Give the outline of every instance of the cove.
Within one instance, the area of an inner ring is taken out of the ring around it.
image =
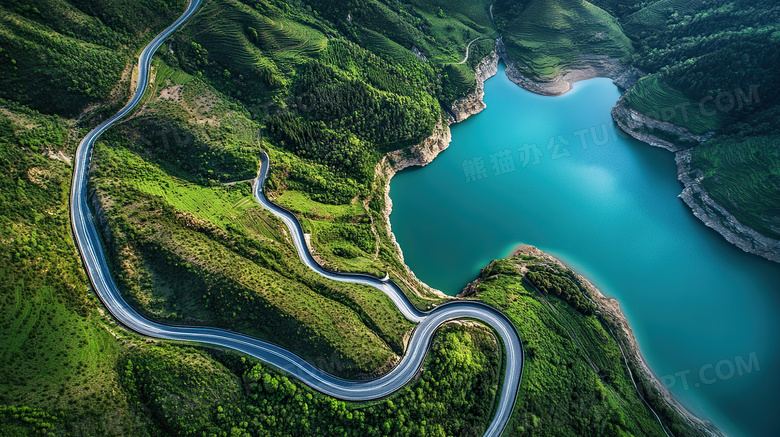
[[[700,417],[711,421],[729,436],[780,436],[780,340],[780,265],[740,251],[697,219],[677,196],[681,191],[673,154],[618,135],[609,112],[621,94],[611,80],[599,78],[577,83],[569,93],[558,97],[542,97],[521,89],[507,79],[500,65],[499,74],[484,83],[487,109],[452,128],[453,140],[449,148],[426,167],[401,171],[390,183],[394,207],[390,219],[407,264],[422,281],[449,294],[457,294],[490,260],[504,257],[519,243],[531,244],[556,256],[590,280],[606,294],[619,300],[649,364],[681,402]]]

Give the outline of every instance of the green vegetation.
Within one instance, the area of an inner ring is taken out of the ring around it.
[[[604,55],[619,59],[628,59],[633,52],[632,44],[623,32],[616,18],[591,3],[581,0],[527,0],[515,2],[500,0],[495,4],[496,23],[505,43],[507,56],[516,62],[521,72],[539,80],[548,80],[556,76],[561,69],[579,65],[582,56]]]
[[[692,167],[705,169],[702,185],[717,202],[725,207],[742,223],[769,237],[780,239],[780,147],[780,136],[774,135],[748,137],[720,137],[693,149]]]
[[[776,85],[780,80],[780,74],[776,67],[780,61],[780,52],[776,49],[780,36],[780,7],[776,2],[740,0],[726,3],[695,0],[661,0],[648,5],[638,2],[631,7],[604,0],[604,7],[615,11],[637,48],[632,64],[652,74],[643,79],[625,95],[629,105],[646,114],[688,129],[695,133],[718,132],[719,136],[695,148],[692,152],[694,159],[693,164],[705,173],[703,185],[712,196],[741,222],[767,236],[778,238],[777,192],[779,187],[780,162],[777,158],[778,136],[777,120],[780,115],[780,91]]]
[[[132,403],[139,409],[148,410],[153,418],[150,429],[157,433],[186,436],[215,435],[261,436],[315,435],[366,436],[411,436],[482,435],[490,416],[492,404],[484,401],[495,397],[499,369],[497,344],[491,334],[483,328],[456,326],[445,326],[436,336],[431,351],[426,359],[421,377],[387,399],[368,403],[349,403],[326,397],[307,388],[297,381],[252,360],[229,353],[207,355],[199,351],[163,345],[139,348],[129,354],[123,367],[122,378]]]
[[[0,427],[1,435],[202,435],[203,430],[209,435],[286,435],[293,429],[309,430],[308,435],[481,435],[492,413],[490,400],[495,396],[500,368],[495,340],[485,328],[445,327],[436,337],[420,378],[387,400],[362,404],[343,403],[313,392],[286,377],[251,360],[215,351],[208,353],[180,346],[150,344],[119,328],[100,312],[101,304],[90,293],[69,234],[67,203],[71,168],[64,158],[75,146],[72,126],[53,116],[45,116],[11,102],[1,102],[0,135],[1,194],[3,280],[0,286],[0,334],[5,339],[0,354]],[[206,188],[168,177],[164,191],[129,177],[126,184],[141,193],[162,197],[201,214],[199,220],[211,220],[221,227],[238,226],[241,211],[249,211],[247,186]],[[101,153],[114,154],[112,162],[130,165],[128,170],[154,178],[166,176],[156,165],[132,158],[131,150],[101,148]],[[370,295],[360,305],[371,309]]]
[[[505,435],[574,436],[665,435],[655,418],[638,396],[627,370],[617,343],[610,333],[608,322],[599,315],[584,314],[552,294],[538,292],[528,280],[544,271],[546,277],[568,278],[579,290],[582,286],[574,274],[546,259],[520,255],[515,257],[491,262],[472,285],[473,296],[502,310],[515,324],[523,340],[526,359],[521,387],[514,413]],[[676,436],[697,435],[664,404],[656,390],[642,381],[638,381],[645,397]],[[530,273],[521,275],[521,269]]]
[[[167,175],[160,167],[143,160],[136,153],[116,145],[98,147],[94,158],[98,168],[93,180],[102,205],[102,223],[112,230],[106,235],[107,249],[118,271],[119,285],[148,316],[180,323],[194,323],[228,328],[263,338],[291,349],[314,362],[334,359],[348,376],[358,372],[370,373],[394,361],[393,354],[402,352],[402,337],[408,326],[388,298],[380,293],[345,284],[334,284],[322,279],[299,262],[292,246],[285,240],[281,223],[251,200],[250,185],[202,187]]]
[[[722,112],[718,111],[714,103],[708,101],[700,107],[699,103],[687,97],[680,91],[672,87],[657,75],[653,74],[644,77],[632,88],[625,95],[625,99],[631,107],[653,118],[672,123],[678,126],[682,126],[695,133],[702,134],[719,129],[723,124],[725,118]]]
[[[528,267],[527,280],[543,293],[549,294],[553,294],[565,301],[578,311],[586,315],[592,314],[595,309],[595,305],[589,301],[589,297],[585,288],[581,283],[578,277],[571,270],[562,272],[556,269],[545,266],[535,265]]]
[[[62,158],[75,146],[69,135],[70,126],[57,117],[43,115],[12,102],[0,101],[0,167],[2,171],[0,178],[0,260],[0,335],[4,342],[0,354],[0,432],[10,435],[45,435],[49,432],[72,432],[76,429],[118,435],[127,429],[133,430],[134,415],[129,409],[113,366],[121,350],[115,326],[108,324],[98,310],[98,303],[88,291],[86,279],[71,240],[67,209],[71,166]]]
[[[147,29],[161,29],[175,18],[184,7],[184,0],[149,0],[141,2],[117,1],[34,0],[22,2],[2,0],[0,6],[0,97],[16,101],[43,112],[61,114],[68,117],[76,116],[86,105],[101,101],[111,94],[119,82],[128,83],[130,74],[123,78],[122,72],[131,60],[131,49],[141,42]],[[127,97],[126,92],[118,91],[117,99],[122,100]]]

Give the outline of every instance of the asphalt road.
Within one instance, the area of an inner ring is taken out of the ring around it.
[[[357,274],[339,274],[325,270],[315,262],[304,242],[302,229],[295,216],[264,198],[262,190],[269,164],[267,155],[261,157],[261,169],[254,186],[255,200],[281,219],[289,229],[301,260],[310,268],[328,278],[336,281],[362,284],[373,287],[386,294],[409,320],[418,323],[408,344],[408,348],[401,360],[390,372],[376,379],[355,381],[341,379],[321,371],[293,353],[276,345],[238,333],[213,328],[169,325],[148,320],[135,311],[123,298],[112,278],[100,242],[87,199],[88,170],[94,143],[104,131],[131,111],[141,99],[148,85],[150,64],[153,54],[167,38],[200,7],[201,0],[191,0],[183,15],[145,47],[139,58],[139,82],[130,102],[116,114],[91,131],[80,143],[75,155],[70,211],[74,238],[88,276],[97,295],[117,321],[139,334],[160,339],[184,341],[230,348],[245,353],[276,367],[294,376],[310,387],[327,395],[350,401],[363,401],[385,397],[406,385],[420,369],[429,348],[433,334],[443,323],[455,319],[469,319],[482,321],[493,328],[503,343],[505,354],[503,382],[497,410],[485,436],[499,436],[509,420],[518,392],[524,363],[522,345],[514,325],[499,311],[482,303],[462,300],[446,303],[429,312],[422,312],[415,308],[393,281]]]

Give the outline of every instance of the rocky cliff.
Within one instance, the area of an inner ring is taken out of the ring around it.
[[[652,118],[630,107],[625,100],[625,96],[621,96],[611,113],[614,120],[621,129],[633,137],[652,146],[659,147],[675,152],[691,148],[714,137],[716,132],[709,132],[703,135],[698,135],[671,123]]]
[[[691,167],[691,150],[685,150],[677,153],[676,158],[678,169],[678,178],[684,186],[683,192],[679,196],[692,210],[695,216],[703,221],[705,225],[715,230],[730,242],[746,252],[755,254],[776,262],[780,262],[780,240],[769,238],[742,224],[727,210],[715,201],[701,185],[704,174],[701,170]]]
[[[484,82],[497,73],[499,57],[497,53],[493,51],[478,64],[475,70],[476,86],[473,92],[466,96],[453,102],[450,112],[450,122],[455,123],[462,122],[470,116],[480,112],[485,109],[484,96]]]

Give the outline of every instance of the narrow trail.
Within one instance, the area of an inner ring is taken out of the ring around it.
[[[483,37],[477,37],[468,43],[465,56],[463,60],[457,63],[458,64],[463,64],[468,61],[469,56],[470,48],[473,43],[479,40],[484,39]]]

